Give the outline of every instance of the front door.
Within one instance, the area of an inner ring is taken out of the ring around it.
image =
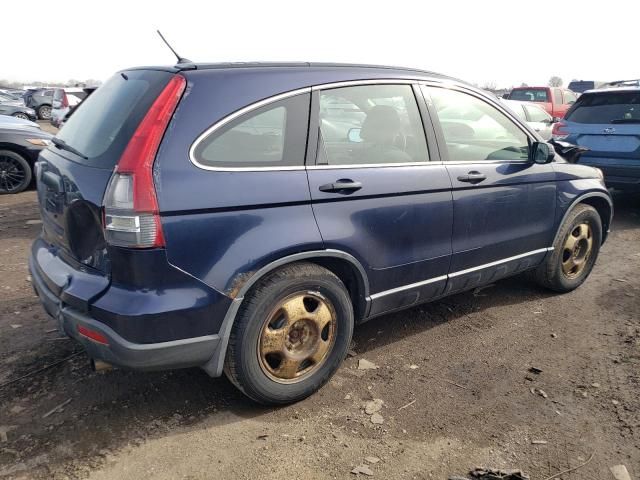
[[[551,164],[539,165],[528,160],[530,138],[525,129],[498,107],[467,91],[435,87],[423,87],[430,110],[436,119],[436,127],[441,153],[452,181],[454,213],[452,240],[452,256],[447,293],[465,290],[528,268],[542,261],[553,241],[556,198],[555,173]]]
[[[444,291],[451,254],[451,230],[453,218],[450,180],[444,165],[429,161],[437,158],[434,133],[425,110],[421,113],[416,95],[420,91],[409,84],[368,84],[314,91],[310,140],[313,159],[308,160],[308,173],[313,209],[325,247],[346,251],[358,258],[368,272],[371,296],[371,316],[433,298]],[[426,137],[423,123],[423,117],[428,124]]]

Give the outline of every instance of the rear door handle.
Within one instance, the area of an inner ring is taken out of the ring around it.
[[[457,176],[457,180],[461,182],[470,183],[475,184],[483,181],[487,178],[486,175],[477,171],[471,171],[464,175]]]
[[[340,179],[333,183],[329,183],[319,186],[319,190],[323,192],[331,192],[342,193],[347,194],[358,190],[362,188],[362,183],[348,179]]]

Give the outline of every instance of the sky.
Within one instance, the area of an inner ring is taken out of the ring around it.
[[[2,22],[0,56],[0,78],[19,82],[83,80],[90,78],[104,80],[117,70],[133,66],[174,64],[176,59],[155,33],[159,28],[179,54],[196,62],[239,61],[318,61],[383,64],[420,68],[453,76],[483,86],[491,82],[501,88],[524,83],[545,86],[552,75],[560,76],[566,85],[573,79],[606,81],[640,77],[640,68],[635,51],[640,42],[638,36],[639,0],[619,0],[609,8],[603,2],[563,0],[508,1],[494,0],[475,1],[449,0],[428,1],[322,0],[318,2],[262,0],[155,0],[99,0],[91,2],[70,0],[30,0],[23,8],[51,14],[18,14]]]

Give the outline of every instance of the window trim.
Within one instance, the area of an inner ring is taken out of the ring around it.
[[[454,84],[440,84],[422,81],[420,83],[428,110],[431,117],[440,151],[440,155],[441,163],[451,165],[488,164],[502,164],[506,163],[513,164],[523,164],[532,163],[531,159],[509,160],[476,160],[470,161],[450,160],[444,136],[441,125],[430,99],[429,88],[442,88],[457,91],[464,94],[470,95],[484,102],[493,107],[515,123],[518,128],[524,133],[527,138],[530,149],[532,142],[538,141],[528,125],[497,102],[488,99],[470,89]]]
[[[527,136],[530,143],[537,140],[536,136],[520,119],[515,117],[496,102],[491,101],[473,90],[457,84],[452,81],[410,78],[380,78],[343,81],[320,84],[296,89],[271,96],[248,105],[224,117],[207,128],[189,147],[189,161],[198,168],[209,171],[238,172],[267,171],[294,171],[326,169],[388,168],[392,167],[423,166],[462,163],[466,164],[470,162],[449,162],[447,151],[442,149],[441,144],[444,140],[439,123],[434,118],[435,113],[429,103],[428,91],[422,87],[448,88],[468,94],[488,103],[512,120]],[[316,91],[350,86],[373,85],[377,84],[402,85],[406,84],[419,87],[421,97],[413,87],[414,96],[417,102],[429,151],[430,161],[383,164],[324,165],[316,165],[318,135],[317,130],[318,124],[314,109],[319,107]],[[201,164],[194,156],[195,150],[204,139],[217,130],[240,116],[275,102],[301,94],[311,94],[309,129],[307,136],[307,150],[305,158],[305,165],[285,166],[219,167]],[[483,160],[474,163],[528,163],[528,160]],[[428,113],[428,119],[423,115]]]

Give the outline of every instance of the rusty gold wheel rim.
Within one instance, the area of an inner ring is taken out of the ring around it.
[[[562,254],[562,269],[565,276],[569,278],[577,278],[584,270],[592,253],[593,241],[592,229],[589,224],[585,222],[575,226],[569,233],[564,244]]]
[[[281,300],[264,322],[258,342],[258,354],[260,366],[265,374],[273,380],[280,383],[293,383],[303,380],[317,371],[326,360],[335,342],[337,323],[335,311],[330,301],[319,293],[307,291],[294,294]]]

